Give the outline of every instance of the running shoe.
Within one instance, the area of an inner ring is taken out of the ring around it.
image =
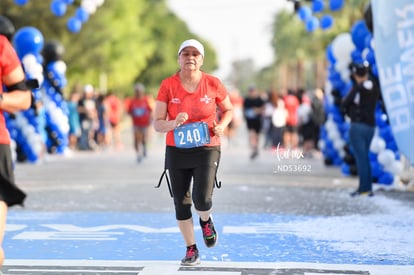
[[[207,222],[203,222],[200,218],[200,225],[202,230],[204,242],[207,247],[211,247],[215,246],[218,236],[216,231],[214,227],[213,220],[212,222],[211,216]]]
[[[181,265],[186,266],[192,266],[196,265],[200,263],[199,258],[199,252],[195,244],[187,247],[186,254],[184,258],[182,259],[181,264]]]
[[[349,194],[351,195],[349,196],[354,197],[362,196],[373,197],[374,195],[375,194],[371,191],[367,191],[363,192],[359,191],[355,191]]]

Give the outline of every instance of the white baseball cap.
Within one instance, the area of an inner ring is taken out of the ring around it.
[[[184,48],[189,47],[191,47],[189,46],[196,48],[203,57],[204,59],[204,48],[202,44],[198,41],[194,39],[189,39],[184,41],[179,48],[178,53],[179,56],[181,52]]]

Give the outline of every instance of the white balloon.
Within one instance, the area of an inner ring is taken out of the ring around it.
[[[55,62],[55,67],[56,71],[60,73],[62,75],[64,75],[66,72],[67,67],[65,62],[61,60]]]
[[[344,70],[340,72],[341,78],[344,82],[346,82],[350,81],[350,72],[347,68],[346,70]]]
[[[44,77],[43,73],[39,72],[41,73],[37,73],[33,75],[33,78],[38,80],[39,84],[40,87],[42,85],[44,81]]]
[[[333,127],[327,134],[330,139],[334,141],[338,139],[340,139],[340,135],[337,129],[335,128],[337,127]]]
[[[337,149],[339,152],[339,150],[343,150],[344,146],[345,146],[345,142],[340,138],[339,138],[335,140],[333,144],[335,149]]]
[[[343,61],[340,61],[336,62],[334,66],[336,71],[339,72],[343,71],[348,66],[347,63],[341,62]]]
[[[22,60],[22,64],[24,65],[26,69],[32,65],[38,64],[37,63],[36,57],[32,54],[25,54],[27,55],[23,56]]]
[[[377,158],[379,163],[383,165],[385,170],[386,167],[391,165],[395,158],[394,156],[394,152],[389,149],[384,149],[386,150],[383,150],[379,153]]]
[[[403,163],[402,165],[401,161],[395,160],[388,166],[383,169],[395,175],[399,175],[403,170]]]
[[[337,62],[341,62],[342,61],[346,63],[348,63],[352,60],[351,56],[351,52],[355,49],[355,46],[353,42],[352,43],[352,38],[350,33],[343,33],[336,36],[332,43],[332,48],[333,54]]]
[[[85,9],[89,14],[93,14],[95,13],[97,8],[96,3],[92,0],[82,0],[81,5],[81,7]]]
[[[318,143],[318,147],[320,150],[324,150],[326,145],[326,143],[323,139],[319,139]]]
[[[370,146],[370,151],[371,151],[378,154],[379,153],[386,148],[386,144],[384,139],[379,136],[376,135],[372,140]]]

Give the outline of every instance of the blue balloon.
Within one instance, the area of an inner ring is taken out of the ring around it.
[[[366,62],[367,60],[370,65],[376,64],[376,60],[374,50],[370,49],[369,49],[367,54],[366,57]]]
[[[386,114],[382,113],[382,111],[377,109],[377,112],[376,110],[375,115],[376,125],[381,128],[386,127],[388,125],[387,116]]]
[[[338,88],[343,86],[343,81],[342,81],[340,73],[336,72],[331,73],[328,77],[328,78],[331,83],[333,87]]]
[[[397,160],[400,158],[396,156],[398,155],[399,157],[398,150],[399,152],[398,146],[394,139],[393,140],[387,141],[386,146],[386,148],[392,150],[394,152],[395,152],[396,158]]]
[[[42,34],[38,29],[34,27],[28,26],[29,27],[24,27],[18,30],[13,37],[13,41],[12,42],[15,49],[20,59],[21,59],[27,54],[34,54],[36,57],[40,53],[44,45],[44,38]]]
[[[334,19],[331,15],[327,14],[324,14],[320,19],[320,25],[321,29],[326,30],[332,27],[334,20]]]
[[[351,37],[354,44],[357,48],[358,49],[362,51],[365,47],[365,43],[366,39],[370,34],[369,30],[364,20],[360,20],[355,23],[354,24],[351,29]]]
[[[367,36],[366,34],[365,43],[365,48],[367,48],[373,50],[372,47],[372,42],[371,44],[373,37],[373,36],[370,32]]]
[[[332,44],[329,44],[326,49],[326,57],[328,61],[332,64],[336,63],[336,61],[335,57],[333,53],[332,46]]]
[[[14,0],[15,4],[22,6],[28,3],[28,0],[15,0],[15,2]]]
[[[298,11],[299,18],[303,21],[306,22],[310,17],[311,19],[312,13],[311,9],[307,6],[301,6]]]
[[[323,11],[324,7],[324,3],[323,0],[313,0],[312,3],[312,10],[315,14],[316,13]]]
[[[376,177],[377,178],[381,175],[382,171],[381,165],[376,161],[372,161],[370,162],[371,166],[371,173],[372,177]]]
[[[79,6],[76,10],[75,17],[79,19],[82,23],[86,22],[89,18],[89,14],[84,8],[80,7]]]
[[[388,124],[387,126],[380,128],[379,131],[380,136],[384,138],[383,139],[387,142],[392,141],[394,137],[393,136],[392,130],[390,126]]]
[[[338,11],[342,9],[344,2],[343,0],[330,0],[329,5],[331,10],[334,11]]]
[[[371,67],[371,72],[373,76],[377,77],[379,76],[378,72],[378,68],[376,63],[374,64],[372,64]]]
[[[379,177],[378,182],[386,185],[391,185],[393,183],[394,177],[391,173],[387,172],[383,172]]]
[[[74,33],[76,33],[80,31],[82,26],[82,23],[78,18],[74,17],[70,17],[67,22],[67,26],[68,30]]]
[[[55,16],[61,17],[62,16],[66,13],[67,7],[66,3],[61,0],[53,0],[50,5],[50,8],[52,12]]]
[[[350,168],[348,164],[344,163],[342,163],[341,168],[342,175],[343,174],[349,176],[350,174]]]
[[[364,61],[364,60],[362,56],[362,52],[358,49],[354,49],[351,53],[351,59],[352,59],[354,63],[358,64],[362,64]]]
[[[336,153],[335,158],[333,158],[333,163],[335,166],[339,166],[343,164],[343,161],[341,157]]]
[[[306,28],[306,29],[308,32],[312,32],[316,30],[319,26],[319,19],[315,17],[312,16],[312,17],[308,19],[310,20],[307,20],[305,24]]]

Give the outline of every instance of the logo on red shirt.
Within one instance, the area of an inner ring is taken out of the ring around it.
[[[212,99],[213,98],[209,98],[206,94],[204,97],[200,98],[200,102],[204,102],[205,104],[209,104]]]

